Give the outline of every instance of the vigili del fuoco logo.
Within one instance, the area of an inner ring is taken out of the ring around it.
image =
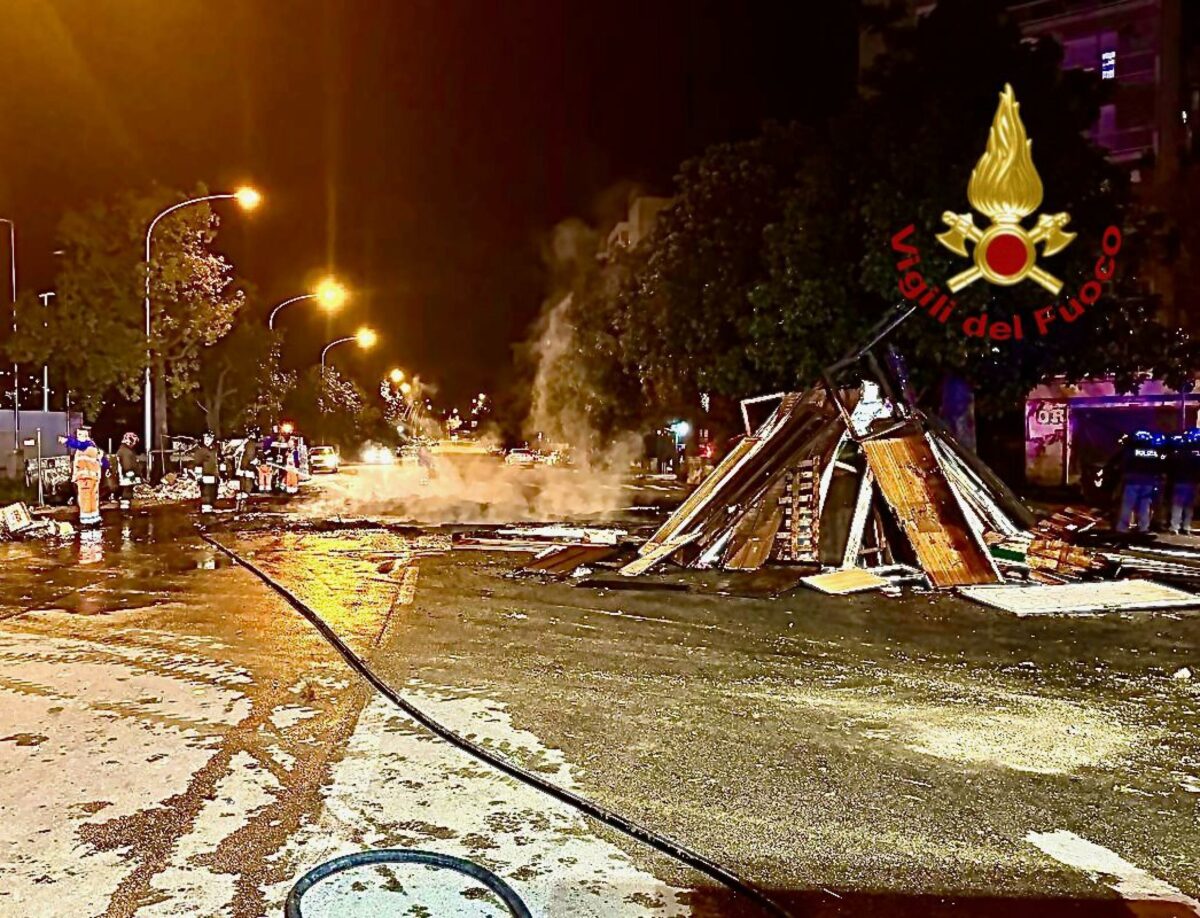
[[[986,149],[972,172],[966,192],[971,207],[990,221],[986,226],[977,225],[974,213],[945,212],[942,217],[948,228],[937,236],[938,242],[953,253],[972,260],[973,265],[950,278],[945,285],[951,295],[979,280],[1008,287],[1029,279],[1057,297],[1064,283],[1038,263],[1039,257],[1048,258],[1065,249],[1077,236],[1065,229],[1071,218],[1068,213],[1039,214],[1032,229],[1026,229],[1021,222],[1040,208],[1044,188],[1032,160],[1031,142],[1027,137],[1011,85],[1005,85],[989,134]],[[1030,332],[1045,335],[1055,321],[1074,322],[1101,296],[1102,284],[1112,278],[1122,239],[1119,227],[1109,225],[1102,235],[1101,250],[1092,274],[1067,301],[1034,310]],[[908,241],[915,228],[910,224],[891,238],[892,249],[904,257],[896,264],[901,295],[917,304],[939,322],[947,323],[958,304],[919,272],[920,251]],[[1021,314],[1013,314],[1011,321],[990,320],[986,312],[964,318],[961,326],[965,335],[998,341],[1023,339],[1028,331]]]

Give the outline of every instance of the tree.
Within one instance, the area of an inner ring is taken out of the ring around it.
[[[168,399],[181,398],[195,388],[201,350],[216,343],[230,330],[244,295],[232,285],[230,264],[212,249],[219,220],[206,202],[183,208],[160,221],[154,232],[151,275],[151,337],[146,340],[143,301],[146,273],[143,248],[146,229],[155,215],[185,195],[156,187],[146,192],[130,192],[65,215],[58,230],[60,253],[54,304],[46,313],[46,327],[39,322],[18,323],[18,333],[11,346],[12,355],[21,362],[44,363],[66,380],[77,401],[90,413],[112,392],[126,398],[137,398],[148,361],[155,379],[155,425],[160,438],[166,435]],[[21,311],[31,310],[33,303],[25,300]],[[201,186],[192,196],[207,193]]]
[[[891,236],[913,223],[926,277],[945,280],[968,265],[935,242],[944,211],[967,211],[967,181],[984,148],[1003,84],[1013,84],[1046,193],[1042,213],[1069,212],[1080,238],[1044,265],[1065,281],[1064,295],[1091,276],[1104,226],[1117,224],[1125,235],[1117,277],[1085,319],[1002,345],[963,334],[961,318],[984,311],[992,321],[1030,312],[1055,300],[1030,282],[1004,289],[979,282],[959,293],[957,321],[943,324],[914,314],[892,337],[908,358],[918,390],[934,392],[949,375],[977,385],[988,408],[1011,408],[1045,374],[1115,375],[1118,386],[1131,387],[1139,371],[1154,369],[1171,380],[1181,379],[1194,354],[1183,335],[1156,322],[1157,303],[1146,291],[1138,267],[1159,237],[1155,216],[1132,203],[1127,176],[1085,137],[1103,97],[1100,81],[1088,74],[1062,71],[1060,49],[1052,41],[1025,42],[1000,0],[944,0],[914,23],[889,25],[884,34],[887,51],[865,75],[864,94],[822,128],[769,125],[758,138],[714,146],[680,168],[675,203],[662,214],[651,238],[598,272],[573,316],[580,362],[590,368],[579,398],[598,398],[591,385],[635,378],[650,416],[663,408],[695,405],[701,392],[728,399],[809,385],[901,299]]]
[[[315,442],[336,444],[346,449],[357,447],[368,441],[394,444],[398,438],[394,427],[385,421],[383,412],[355,381],[341,375],[334,366],[313,367],[304,373],[288,397],[287,406],[300,431]]]

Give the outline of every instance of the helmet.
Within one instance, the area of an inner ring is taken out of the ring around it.
[[[1153,442],[1154,436],[1151,432],[1144,430],[1138,430],[1133,435],[1133,439],[1134,439],[1140,442]]]
[[[133,448],[138,444],[139,438],[137,434],[132,432],[128,432],[123,435],[121,443],[124,445]]]
[[[202,435],[202,442],[207,446],[212,445],[215,441],[215,434],[210,430],[206,430]]]

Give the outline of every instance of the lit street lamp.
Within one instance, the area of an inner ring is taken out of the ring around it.
[[[17,330],[17,317],[16,313],[17,293],[17,283],[15,249],[15,224],[13,220],[5,218],[0,218],[0,222],[9,225],[10,282],[13,328],[14,336]],[[14,410],[14,453],[18,448],[18,439],[20,427],[19,376],[19,367],[14,360],[13,367],[14,382],[13,386]]]
[[[314,292],[293,297],[278,304],[270,313],[268,323],[269,329],[273,330],[276,315],[285,307],[296,302],[312,299],[316,300],[318,304],[330,312],[336,311],[345,301],[348,295],[346,290],[342,285],[332,278],[325,278],[317,286]]]
[[[390,381],[395,385],[399,385],[405,381],[405,374],[400,369],[396,368],[390,371],[389,376]]]
[[[145,239],[145,285],[144,290],[145,332],[147,344],[147,361],[144,384],[144,431],[147,454],[147,473],[153,468],[153,425],[152,402],[153,397],[150,352],[151,320],[151,245],[154,228],[162,218],[183,207],[215,200],[235,200],[243,210],[253,210],[261,201],[261,193],[250,187],[242,187],[231,193],[222,193],[200,196],[177,203],[159,212],[151,221],[147,229]]]
[[[370,349],[377,342],[377,334],[369,328],[364,327],[360,329],[353,335],[336,339],[325,346],[321,353],[321,371],[323,376],[325,371],[327,354],[333,347],[347,342],[354,341],[364,350]]]

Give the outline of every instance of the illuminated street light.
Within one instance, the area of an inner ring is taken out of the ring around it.
[[[399,385],[404,382],[405,376],[403,372],[400,369],[396,368],[390,371],[389,378],[393,384]]]
[[[329,312],[335,311],[344,303],[348,296],[346,288],[332,277],[327,277],[320,282],[313,292],[296,296],[282,302],[273,308],[269,316],[268,323],[269,329],[273,330],[276,315],[285,307],[296,302],[312,299]]]
[[[147,360],[144,383],[144,431],[147,454],[147,472],[152,471],[153,453],[153,395],[150,353],[151,315],[152,233],[161,219],[177,210],[191,205],[218,200],[235,200],[243,210],[254,210],[262,201],[261,193],[250,187],[244,186],[231,193],[222,193],[199,196],[185,200],[162,210],[149,222],[145,237],[145,268],[144,291],[145,329],[147,348]]]
[[[400,391],[404,396],[408,396],[412,390],[412,386],[407,382],[402,382],[399,387]]]
[[[369,349],[377,342],[377,334],[369,328],[365,327],[358,330],[354,335],[342,337],[331,342],[325,346],[321,353],[321,370],[324,375],[327,354],[333,347],[347,342],[354,341],[364,350]]]
[[[253,210],[258,207],[261,202],[262,198],[261,194],[254,188],[247,186],[243,186],[235,191],[234,197],[239,205],[243,209],[248,211]]]

